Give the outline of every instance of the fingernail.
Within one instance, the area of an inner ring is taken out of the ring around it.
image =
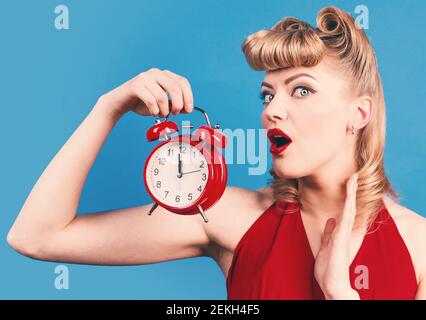
[[[193,110],[193,103],[188,103],[188,105],[187,105],[189,110],[191,110],[189,111]]]

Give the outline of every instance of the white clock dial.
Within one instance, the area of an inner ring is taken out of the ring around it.
[[[175,207],[186,207],[196,202],[204,190],[209,176],[209,171],[206,160],[199,150],[188,143],[184,142],[169,142],[158,148],[148,161],[146,172],[146,180],[150,191],[158,200],[167,205]]]

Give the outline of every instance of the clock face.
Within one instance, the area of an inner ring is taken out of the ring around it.
[[[205,158],[198,149],[188,143],[176,141],[167,143],[158,148],[150,158],[146,168],[145,176],[149,190],[156,199],[169,206],[182,208],[189,206],[197,201],[204,190],[209,176],[209,169]]]

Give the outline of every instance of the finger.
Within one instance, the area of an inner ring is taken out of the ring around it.
[[[152,73],[152,74],[158,84],[162,87],[164,91],[168,92],[171,98],[172,106],[171,110],[174,115],[178,114],[183,107],[183,102],[182,91],[179,84],[173,79],[169,77],[164,73],[160,71],[156,71]]]
[[[141,103],[139,103],[134,107],[134,111],[135,111],[143,115],[146,115],[146,110],[144,109],[147,109],[151,115],[158,115],[159,113],[159,107],[156,99],[151,93],[145,86],[142,82],[141,84],[136,85],[138,86],[134,89],[134,93],[141,101]]]
[[[160,115],[163,116],[167,116],[169,113],[171,108],[170,107],[169,101],[168,97],[166,93],[162,88],[155,80],[156,79],[149,79],[144,83],[146,88],[155,98],[157,102],[160,111]]]
[[[354,173],[350,178],[347,183],[347,189],[346,187],[347,195],[353,195],[356,189],[358,174],[356,173]]]
[[[345,225],[347,229],[352,230],[352,229],[356,214],[356,202],[357,180],[357,175],[355,172],[348,181],[346,185],[346,197],[343,212],[341,216],[341,223]]]
[[[176,74],[168,70],[163,70],[163,72],[167,74],[167,75],[175,80],[180,84],[183,96],[184,110],[189,113],[193,110],[193,96],[192,89],[190,83],[186,78]]]
[[[333,232],[336,226],[336,219],[332,218],[329,218],[326,223],[324,229],[321,242],[321,247],[326,247],[329,243]]]

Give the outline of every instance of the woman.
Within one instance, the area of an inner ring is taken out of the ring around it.
[[[229,186],[220,200],[208,210],[209,223],[205,224],[198,215],[184,216],[173,214],[159,207],[152,216],[146,215],[152,204],[100,213],[76,216],[76,212],[84,183],[90,169],[110,131],[124,114],[131,111],[144,115],[167,115],[170,111],[167,93],[171,96],[171,112],[175,114],[193,111],[193,96],[188,79],[167,70],[150,69],[100,97],[89,114],[49,164],[32,190],[8,235],[8,243],[20,253],[37,259],[89,264],[112,265],[146,264],[198,256],[210,256],[217,262],[227,279],[228,299],[426,299],[426,223],[423,217],[402,206],[387,196],[397,197],[385,175],[383,164],[385,132],[385,109],[381,82],[373,49],[363,31],[356,28],[351,15],[334,7],[327,7],[320,11],[317,18],[318,29],[291,17],[283,19],[270,30],[262,30],[248,37],[242,45],[248,64],[256,70],[266,70],[261,96],[264,101],[262,124],[268,131],[273,161],[272,184],[255,191]]]

